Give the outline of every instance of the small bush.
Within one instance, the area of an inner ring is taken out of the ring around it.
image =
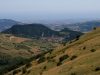
[[[76,41],[80,39],[80,35],[77,35],[76,37]]]
[[[84,51],[86,48],[86,46],[84,46],[83,49]]]
[[[58,61],[57,66],[60,66],[62,64],[62,60],[63,61],[69,57],[68,55],[63,55],[63,56],[59,58],[59,63]]]
[[[45,57],[43,56],[39,58],[38,63],[41,63],[45,61]]]
[[[29,62],[27,65],[26,63],[26,68],[28,68],[32,66],[31,62],[30,64]]]
[[[100,71],[100,67],[96,67],[95,70],[96,71]]]
[[[72,60],[73,60],[77,58],[77,57],[78,56],[74,55],[69,59]]]
[[[94,49],[89,50],[92,52],[93,52],[97,51]]]
[[[43,68],[45,71],[47,67],[45,66]]]
[[[71,75],[76,75],[75,71],[74,73],[69,74]]]
[[[61,62],[68,58],[70,56],[66,55],[63,55],[63,56],[59,58],[59,62]]]
[[[25,74],[27,72],[25,67],[24,69],[23,67],[22,72],[22,74]]]
[[[63,63],[59,62],[58,61],[57,66],[59,66]]]
[[[96,30],[96,27],[93,27],[93,30]]]

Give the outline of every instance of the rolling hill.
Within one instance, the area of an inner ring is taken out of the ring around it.
[[[92,31],[92,32],[87,33],[79,38],[77,41],[75,40],[70,43],[67,43],[66,46],[63,46],[61,45],[57,48],[51,52],[46,53],[48,54],[43,55],[43,59],[40,59],[44,61],[40,63],[39,64],[37,60],[37,64],[32,62],[31,65],[32,63],[31,69],[27,72],[26,70],[26,75],[99,75],[100,73],[100,40],[99,42],[100,38],[100,28],[96,28],[98,29]]]
[[[0,32],[5,30],[11,27],[16,24],[20,24],[22,23],[9,19],[0,19]]]
[[[2,33],[9,34],[10,34],[21,37],[34,38],[51,37],[50,38],[54,37],[52,38],[57,38],[62,37],[64,40],[64,38],[68,40],[68,41],[74,39],[78,36],[84,34],[82,33],[77,31],[73,31],[67,28],[65,28],[60,31],[58,31],[52,30],[44,25],[40,24],[26,24],[24,25],[15,25],[10,28],[6,30],[2,31]],[[67,37],[68,36],[70,37]]]
[[[65,35],[62,37],[64,37],[63,41],[66,42],[70,41],[79,37],[84,34],[78,31],[73,31],[68,28],[65,28],[60,31],[58,32],[63,35]]]
[[[44,36],[45,37],[49,37],[53,35],[58,35],[58,32],[52,30],[45,26],[41,24],[27,24],[23,25],[15,25],[9,29],[8,29],[2,32],[4,33],[11,34],[24,37],[32,37],[30,38],[35,37],[40,37]]]
[[[83,22],[74,24],[64,25],[64,27],[70,28],[70,29],[83,32],[88,32],[92,30],[94,26],[95,27],[99,27],[100,25],[100,21],[89,21],[87,22]]]
[[[100,21],[99,20],[95,20],[93,21],[88,21],[75,23],[65,24],[58,24],[56,27],[53,23],[53,25],[52,29],[57,30],[55,29],[60,30],[64,28],[68,28],[75,31],[86,32],[88,32],[92,30],[94,26],[95,27],[99,27],[100,25]]]

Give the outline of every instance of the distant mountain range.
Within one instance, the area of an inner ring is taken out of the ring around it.
[[[56,31],[49,28],[41,24],[26,24],[24,25],[15,25],[8,29],[3,31],[2,33],[11,34],[15,35],[16,36],[26,37],[31,38],[35,38],[48,37],[61,37],[69,39],[68,40],[68,41],[76,38],[76,36],[81,35],[83,34],[81,32],[73,31],[67,28],[65,28],[60,31]],[[67,37],[68,36],[70,37]]]
[[[88,32],[92,30],[94,26],[95,27],[99,27],[100,25],[100,21],[99,20],[97,21],[90,21],[78,23],[71,24],[67,24],[59,25],[59,24],[52,27],[51,25],[51,28],[55,30],[60,30],[64,28],[68,28],[75,31],[86,32]]]
[[[49,37],[53,35],[59,35],[57,31],[52,30],[45,26],[41,24],[27,24],[23,25],[17,24],[19,25],[15,25],[8,29],[2,32],[4,33],[11,34],[24,37],[43,37],[41,36],[46,37],[48,36]]]
[[[20,24],[22,22],[18,22],[10,19],[0,19],[0,32],[9,28],[16,24]]]
[[[65,28],[68,28],[75,31],[86,32],[90,31],[94,28],[92,27],[96,27],[100,26],[100,21],[99,20],[96,20],[92,21],[86,21],[78,23],[73,23],[75,22],[70,23],[72,22],[68,23],[63,22],[65,23],[58,23],[60,22],[51,24],[45,24],[44,22],[44,25],[54,30],[59,31]],[[0,19],[0,32],[10,28],[15,25],[17,24],[21,25],[25,23],[23,23],[9,19]],[[41,24],[41,23],[40,22],[40,24]]]

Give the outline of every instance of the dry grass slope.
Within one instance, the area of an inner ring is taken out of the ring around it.
[[[31,39],[18,37],[8,34],[1,34],[0,32],[0,74],[1,75],[3,75],[5,74],[4,73],[13,73],[15,74],[21,71],[22,72],[23,70],[20,70],[24,68],[24,71],[26,70],[27,66],[24,66],[30,63],[30,60],[31,62],[34,58],[34,60],[40,56],[38,55],[40,55],[48,51],[50,51],[57,46],[58,46],[58,43],[54,43],[47,41],[39,39]],[[42,57],[41,59],[40,57],[39,61],[41,62]],[[7,75],[9,74],[6,74]]]
[[[61,46],[61,45],[53,51],[44,55],[45,61],[36,65],[36,67],[33,63],[34,66],[32,66],[32,70],[26,75],[100,75],[100,28],[96,28],[98,29],[92,31],[92,32],[87,33],[81,37],[80,38],[79,40],[72,42],[74,43],[69,43],[65,45],[67,46]]]

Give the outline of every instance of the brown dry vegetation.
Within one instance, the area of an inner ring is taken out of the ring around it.
[[[100,28],[96,28],[98,29],[92,31],[92,32],[87,33],[81,37],[80,38],[80,39],[70,44],[66,44],[66,46],[60,46],[50,53],[45,54],[44,57],[47,59],[44,62],[40,63],[37,65],[32,67],[32,69],[30,73],[26,75],[100,75]],[[65,56],[68,55],[68,57],[66,57],[61,61],[60,62],[60,58]]]
[[[8,72],[17,68],[21,66],[22,65],[29,63],[30,60],[34,59],[34,55],[35,56],[44,52],[46,51],[44,50],[48,50],[52,48],[50,47],[54,48],[52,46],[54,45],[48,42],[46,44],[44,41],[33,39],[23,38],[17,37],[7,34],[2,34],[0,33],[0,75],[2,75],[1,73]]]

